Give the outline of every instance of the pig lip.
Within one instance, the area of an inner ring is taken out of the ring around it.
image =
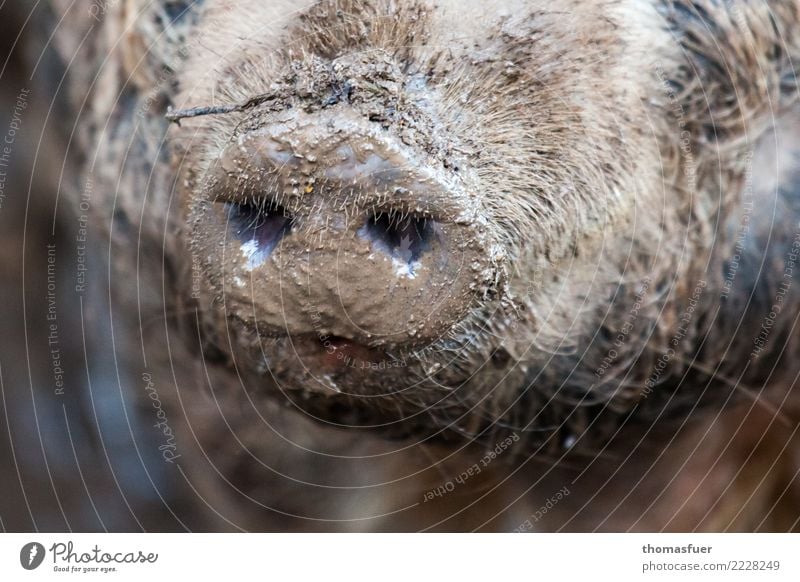
[[[307,335],[292,339],[297,355],[308,364],[313,364],[318,366],[323,373],[335,373],[350,370],[364,370],[376,366],[388,357],[384,351],[366,346],[350,339],[337,336],[319,337],[315,335]]]

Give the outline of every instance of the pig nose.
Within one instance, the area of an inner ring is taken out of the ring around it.
[[[442,230],[435,220],[416,215],[392,217],[388,212],[369,215],[367,221],[358,231],[359,236],[371,241],[374,249],[390,257],[406,270],[406,276],[414,277],[415,270],[422,265],[422,261],[427,259],[424,255],[442,236]]]
[[[444,335],[497,285],[496,258],[477,199],[457,175],[451,175],[387,131],[346,111],[308,114],[291,110],[242,135],[235,143],[225,148],[211,180],[210,204],[195,222],[197,250],[223,266],[222,280],[213,282],[223,293],[227,308],[241,311],[241,316],[256,323],[262,333],[337,337],[371,346],[431,343]]]

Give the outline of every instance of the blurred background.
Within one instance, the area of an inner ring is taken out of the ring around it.
[[[84,293],[76,292],[82,256],[103,251],[96,243],[82,244],[81,220],[59,194],[63,183],[76,177],[69,174],[67,148],[72,122],[63,106],[64,67],[51,44],[53,18],[44,3],[6,2],[0,4],[0,281],[0,528],[6,531],[33,531],[176,530],[203,525],[189,515],[177,520],[161,501],[177,490],[165,475],[162,460],[137,449],[153,435],[142,431],[133,406],[127,406],[115,367],[109,328],[104,329],[103,305],[86,305]],[[180,499],[169,499],[172,511],[181,509]]]

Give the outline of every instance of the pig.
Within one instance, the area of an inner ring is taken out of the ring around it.
[[[796,59],[800,58],[800,8],[796,3],[695,0],[522,2],[354,0],[152,2],[121,0],[100,5],[52,3],[61,23],[54,38],[67,74],[66,93],[59,94],[75,123],[65,156],[74,172],[65,203],[78,210],[90,181],[93,249],[84,304],[100,322],[89,349],[115,361],[120,384],[130,395],[168,475],[154,490],[183,486],[211,529],[682,530],[790,530],[798,527],[796,374],[799,229]]]

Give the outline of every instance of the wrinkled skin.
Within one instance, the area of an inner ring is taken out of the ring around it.
[[[794,389],[798,287],[792,284],[800,210],[797,198],[798,105],[793,60],[800,57],[800,13],[792,3],[683,1],[526,2],[411,2],[343,0],[314,3],[207,0],[200,6],[129,1],[112,4],[92,27],[91,49],[75,46],[81,9],[66,10],[58,48],[64,62],[77,50],[110,57],[106,66],[71,69],[68,98],[79,131],[68,157],[78,177],[69,201],[77,209],[87,176],[93,180],[94,235],[109,255],[97,252],[92,304],[101,316],[94,342],[100,347],[112,333],[120,385],[140,387],[141,370],[154,377],[182,444],[181,473],[210,510],[206,528],[279,529],[796,529],[798,461],[791,456],[798,413]],[[508,437],[513,447],[455,495],[426,500],[425,493],[463,471]],[[529,517],[567,483],[572,493],[545,517]]]

